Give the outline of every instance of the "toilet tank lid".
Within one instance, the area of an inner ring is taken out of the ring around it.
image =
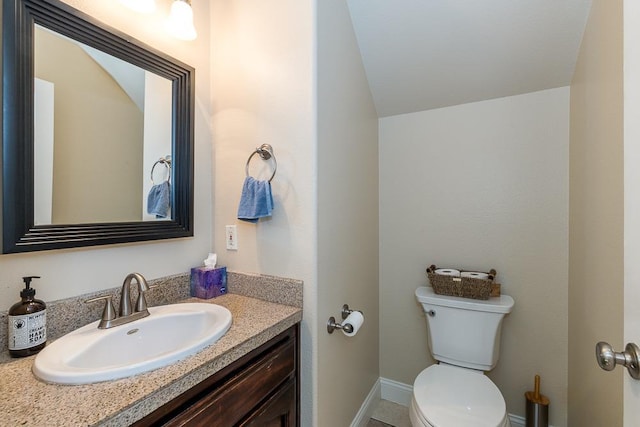
[[[478,300],[452,296],[440,295],[436,294],[431,287],[418,287],[415,292],[416,297],[420,303],[456,308],[478,311],[501,313],[510,313],[514,305],[514,301],[512,297],[504,294],[499,297],[492,297],[487,300]]]

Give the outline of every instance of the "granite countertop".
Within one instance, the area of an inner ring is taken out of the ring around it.
[[[188,299],[184,302],[209,302],[229,308],[233,316],[232,326],[220,340],[196,354],[166,367],[120,380],[87,385],[72,386],[47,384],[37,380],[31,372],[34,356],[14,360],[0,365],[0,424],[8,426],[28,425],[33,426],[126,426],[141,418],[285,330],[302,319],[302,310],[298,307],[280,304],[242,295],[230,293],[211,300]]]

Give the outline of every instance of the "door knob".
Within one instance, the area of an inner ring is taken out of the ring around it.
[[[610,371],[614,369],[616,365],[621,365],[627,368],[630,375],[635,379],[640,379],[640,349],[635,343],[628,343],[625,348],[625,352],[615,352],[611,346],[605,342],[599,342],[596,346],[596,356],[599,366],[606,371]]]

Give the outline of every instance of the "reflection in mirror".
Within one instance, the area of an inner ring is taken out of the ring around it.
[[[149,220],[171,218],[168,203],[160,206],[146,206],[153,186],[171,182],[167,162],[160,168],[153,168],[155,161],[171,155],[171,81],[113,56],[36,25],[34,34],[35,74],[34,107],[34,215],[35,225],[97,223]],[[153,208],[160,208],[164,213],[156,216],[155,212]]]
[[[2,0],[3,138],[2,143],[2,254],[177,238],[193,236],[194,76],[193,68],[110,27],[58,0]]]

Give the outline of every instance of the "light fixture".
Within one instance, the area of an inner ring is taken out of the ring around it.
[[[120,0],[120,2],[129,8],[135,11],[142,13],[153,13],[156,9],[155,0]]]
[[[190,0],[174,0],[172,4],[170,14],[167,25],[169,31],[177,38],[184,40],[194,40],[197,36],[193,21],[193,12]]]

